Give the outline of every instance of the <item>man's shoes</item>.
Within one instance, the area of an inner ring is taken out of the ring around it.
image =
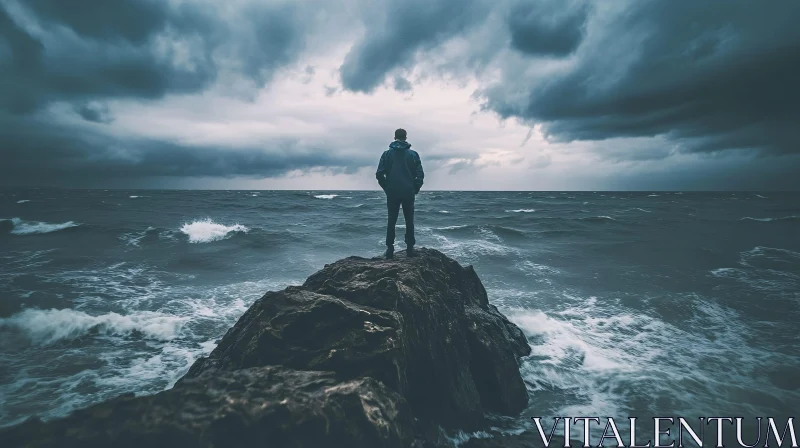
[[[407,257],[413,257],[416,255],[416,251],[414,250],[413,246],[408,246],[406,250],[406,253]]]
[[[392,246],[388,246],[384,254],[385,258],[390,259],[392,259],[394,255],[394,249]]]

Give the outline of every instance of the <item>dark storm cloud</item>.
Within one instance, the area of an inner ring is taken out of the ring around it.
[[[358,158],[352,155],[287,139],[278,139],[256,146],[236,148],[209,146],[186,146],[175,143],[144,139],[121,139],[87,129],[77,132],[73,129],[35,121],[18,116],[0,115],[0,139],[3,143],[3,161],[0,165],[0,185],[94,186],[120,184],[128,181],[160,177],[235,177],[240,176],[260,178],[278,176],[291,171],[321,167],[348,173],[359,167],[373,164],[373,157]]]
[[[149,6],[151,2],[119,1],[120,10],[104,7],[81,10],[81,15],[74,15],[71,2],[55,2],[33,1],[25,4],[44,30],[50,30],[37,36],[17,24],[7,11],[0,11],[3,33],[12,57],[1,62],[5,66],[0,77],[0,93],[4,99],[0,105],[13,112],[23,113],[32,111],[53,101],[79,101],[93,98],[112,97],[130,97],[157,98],[172,90],[180,92],[195,91],[207,85],[215,77],[215,69],[207,54],[193,55],[194,66],[191,70],[179,67],[168,54],[158,55],[149,40],[166,26],[166,8],[157,9],[155,4],[142,10],[130,6],[136,4]],[[130,13],[132,17],[129,25],[120,25],[127,22],[120,13]]]
[[[365,24],[366,28],[365,34],[354,46],[346,56],[340,70],[342,84],[345,89],[361,92],[370,92],[383,82],[388,74],[397,69],[409,69],[415,55],[418,51],[431,48],[453,37],[466,31],[485,17],[488,9],[481,0],[391,0],[385,3],[385,8],[379,13],[379,17],[369,17]]]
[[[545,124],[544,129],[550,138],[557,141],[600,140],[618,137],[648,137],[663,135],[679,144],[682,151],[718,151],[734,149],[756,149],[774,154],[800,152],[800,84],[796,81],[800,67],[800,29],[795,22],[800,15],[800,2],[778,2],[770,3],[735,1],[676,2],[665,0],[635,2],[612,23],[599,23],[588,36],[590,48],[578,54],[571,69],[542,79],[520,79],[507,72],[503,82],[482,91],[485,107],[505,117],[514,117]],[[527,91],[527,101],[519,101],[519,91]]]
[[[280,175],[289,170],[313,166],[344,166],[344,161],[289,142],[272,142],[272,148],[241,148],[234,150],[207,147],[191,148],[163,142],[133,139],[125,140],[61,124],[54,114],[42,114],[51,103],[68,103],[75,114],[90,122],[109,124],[114,119],[106,101],[122,99],[151,100],[174,94],[203,92],[225,74],[250,81],[254,88],[266,84],[277,70],[294,62],[303,48],[310,23],[293,2],[260,2],[225,11],[208,2],[177,3],[161,0],[137,0],[93,1],[28,0],[0,3],[0,147],[0,183],[82,184],[127,178],[163,175],[186,176]]]
[[[292,62],[302,48],[306,32],[305,26],[292,3],[250,5],[229,23],[206,3],[184,4],[174,8],[168,1],[140,0],[120,0],[112,2],[33,0],[18,3],[16,17],[5,4],[0,5],[0,106],[15,113],[31,112],[53,101],[84,102],[91,99],[124,98],[156,99],[170,93],[186,93],[202,91],[216,80],[220,71],[228,68],[260,85],[266,83],[277,69]],[[34,32],[22,25],[26,18],[33,20],[40,31]]]
[[[544,55],[563,56],[573,52],[581,42],[584,36],[584,28],[588,15],[588,3],[578,3],[573,5],[565,0],[553,1],[537,1],[525,0],[515,2],[512,6],[508,15],[508,26],[511,37],[511,46],[524,53],[535,55]]]
[[[149,0],[116,0],[112,2],[99,2],[95,0],[26,0],[25,5],[47,22],[67,26],[83,37],[98,39],[123,39],[133,43],[144,43],[153,34],[162,30],[168,23],[170,13],[165,3]]]

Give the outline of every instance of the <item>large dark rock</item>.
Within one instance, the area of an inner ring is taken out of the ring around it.
[[[0,432],[0,440],[10,441],[10,446],[176,446],[199,447],[238,446],[303,447],[332,446],[450,446],[437,428],[471,430],[483,428],[485,413],[516,415],[527,406],[527,392],[519,372],[518,358],[531,352],[523,333],[489,304],[485,289],[471,266],[465,268],[438,251],[421,248],[414,259],[400,255],[393,260],[350,257],[331,264],[309,277],[303,285],[269,293],[257,300],[226,334],[209,357],[198,360],[173,389],[148,397],[123,397],[79,411],[66,418],[48,423],[34,421]]]
[[[264,365],[283,365],[298,369],[327,370],[335,372],[343,380],[367,375],[379,380],[406,398],[417,417],[450,428],[475,428],[481,424],[486,411],[502,414],[516,414],[527,405],[527,392],[519,372],[517,357],[529,354],[530,348],[522,332],[489,304],[486,291],[472,267],[464,268],[437,250],[421,249],[415,258],[400,257],[391,260],[350,257],[331,264],[309,277],[303,285],[267,294],[252,305],[207,359],[199,360],[187,374],[187,379],[207,370],[231,370]]]
[[[407,404],[403,398],[372,378],[363,378],[341,383],[329,372],[296,371],[282,367],[261,367],[230,372],[223,375],[202,375],[170,390],[146,397],[123,396],[76,412],[65,418],[46,423],[34,419],[0,433],[3,447],[61,447],[114,448],[166,447],[305,447],[334,446],[371,448],[381,446],[403,448],[410,446],[414,439],[413,419]]]

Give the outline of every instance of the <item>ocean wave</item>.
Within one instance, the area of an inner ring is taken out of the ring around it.
[[[126,233],[119,236],[119,239],[123,241],[128,245],[135,246],[139,246],[139,243],[144,239],[149,236],[158,236],[158,230],[152,227],[148,227],[144,231],[138,232]]]
[[[493,242],[482,239],[458,240],[452,240],[440,234],[431,234],[437,241],[437,248],[446,254],[457,259],[462,258],[469,261],[473,261],[482,256],[502,256],[515,255],[519,253],[518,249],[503,244],[499,242]]]
[[[616,219],[612,217],[604,215],[599,215],[601,216],[596,216],[579,218],[579,220],[586,221],[602,222],[603,221],[616,221]]]
[[[781,255],[785,255],[794,258],[800,258],[800,252],[796,252],[791,250],[780,248],[776,248],[761,246],[757,246],[752,249],[741,253],[744,259],[745,258],[764,256],[767,257],[773,256],[777,254]]]
[[[791,216],[782,217],[774,218],[762,218],[746,217],[740,218],[740,221],[757,221],[762,222],[785,221],[793,221],[800,220],[800,216],[793,215]]]
[[[70,221],[63,223],[50,223],[34,221],[25,221],[17,217],[9,219],[0,219],[0,223],[5,222],[10,224],[10,233],[18,235],[24,235],[50,233],[53,232],[79,226],[81,224]]]
[[[553,267],[541,264],[535,263],[529,260],[524,260],[524,261],[515,265],[519,269],[524,272],[528,275],[553,275],[560,274],[561,271]]]
[[[454,226],[450,226],[438,227],[434,229],[436,230],[452,230],[463,229],[469,227],[468,225],[452,225]]]
[[[20,204],[26,203],[31,201],[29,200],[20,200],[15,203]]]
[[[504,210],[508,213],[530,213],[535,212],[535,209],[517,209],[513,210]]]
[[[229,237],[233,233],[241,232],[246,233],[251,229],[239,224],[228,226],[214,222],[210,219],[204,220],[199,220],[186,224],[181,227],[180,231],[188,236],[190,243],[203,243],[221,240]]]
[[[744,262],[742,268],[718,268],[710,271],[711,276],[718,278],[736,281],[746,288],[757,291],[762,294],[767,294],[777,296],[785,294],[794,297],[794,294],[790,291],[796,291],[800,285],[800,276],[790,272],[767,267],[754,266]]]
[[[322,195],[315,195],[314,197],[318,199],[332,199],[338,196],[337,194],[324,194]]]
[[[136,333],[142,334],[145,338],[166,341],[172,340],[178,337],[182,328],[189,318],[148,311],[142,311],[129,315],[121,315],[113,312],[96,316],[70,309],[27,309],[8,318],[0,318],[0,329],[9,329],[23,333],[34,345],[48,345],[58,341],[75,339],[93,332],[106,335],[127,336]]]
[[[445,210],[439,210],[439,213],[445,214],[449,214],[452,212]]]

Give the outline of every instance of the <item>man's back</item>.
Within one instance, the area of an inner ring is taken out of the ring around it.
[[[395,140],[382,155],[376,175],[381,186],[388,195],[398,197],[413,197],[422,185],[424,176],[419,156],[416,151],[410,149],[411,145],[403,140]]]

